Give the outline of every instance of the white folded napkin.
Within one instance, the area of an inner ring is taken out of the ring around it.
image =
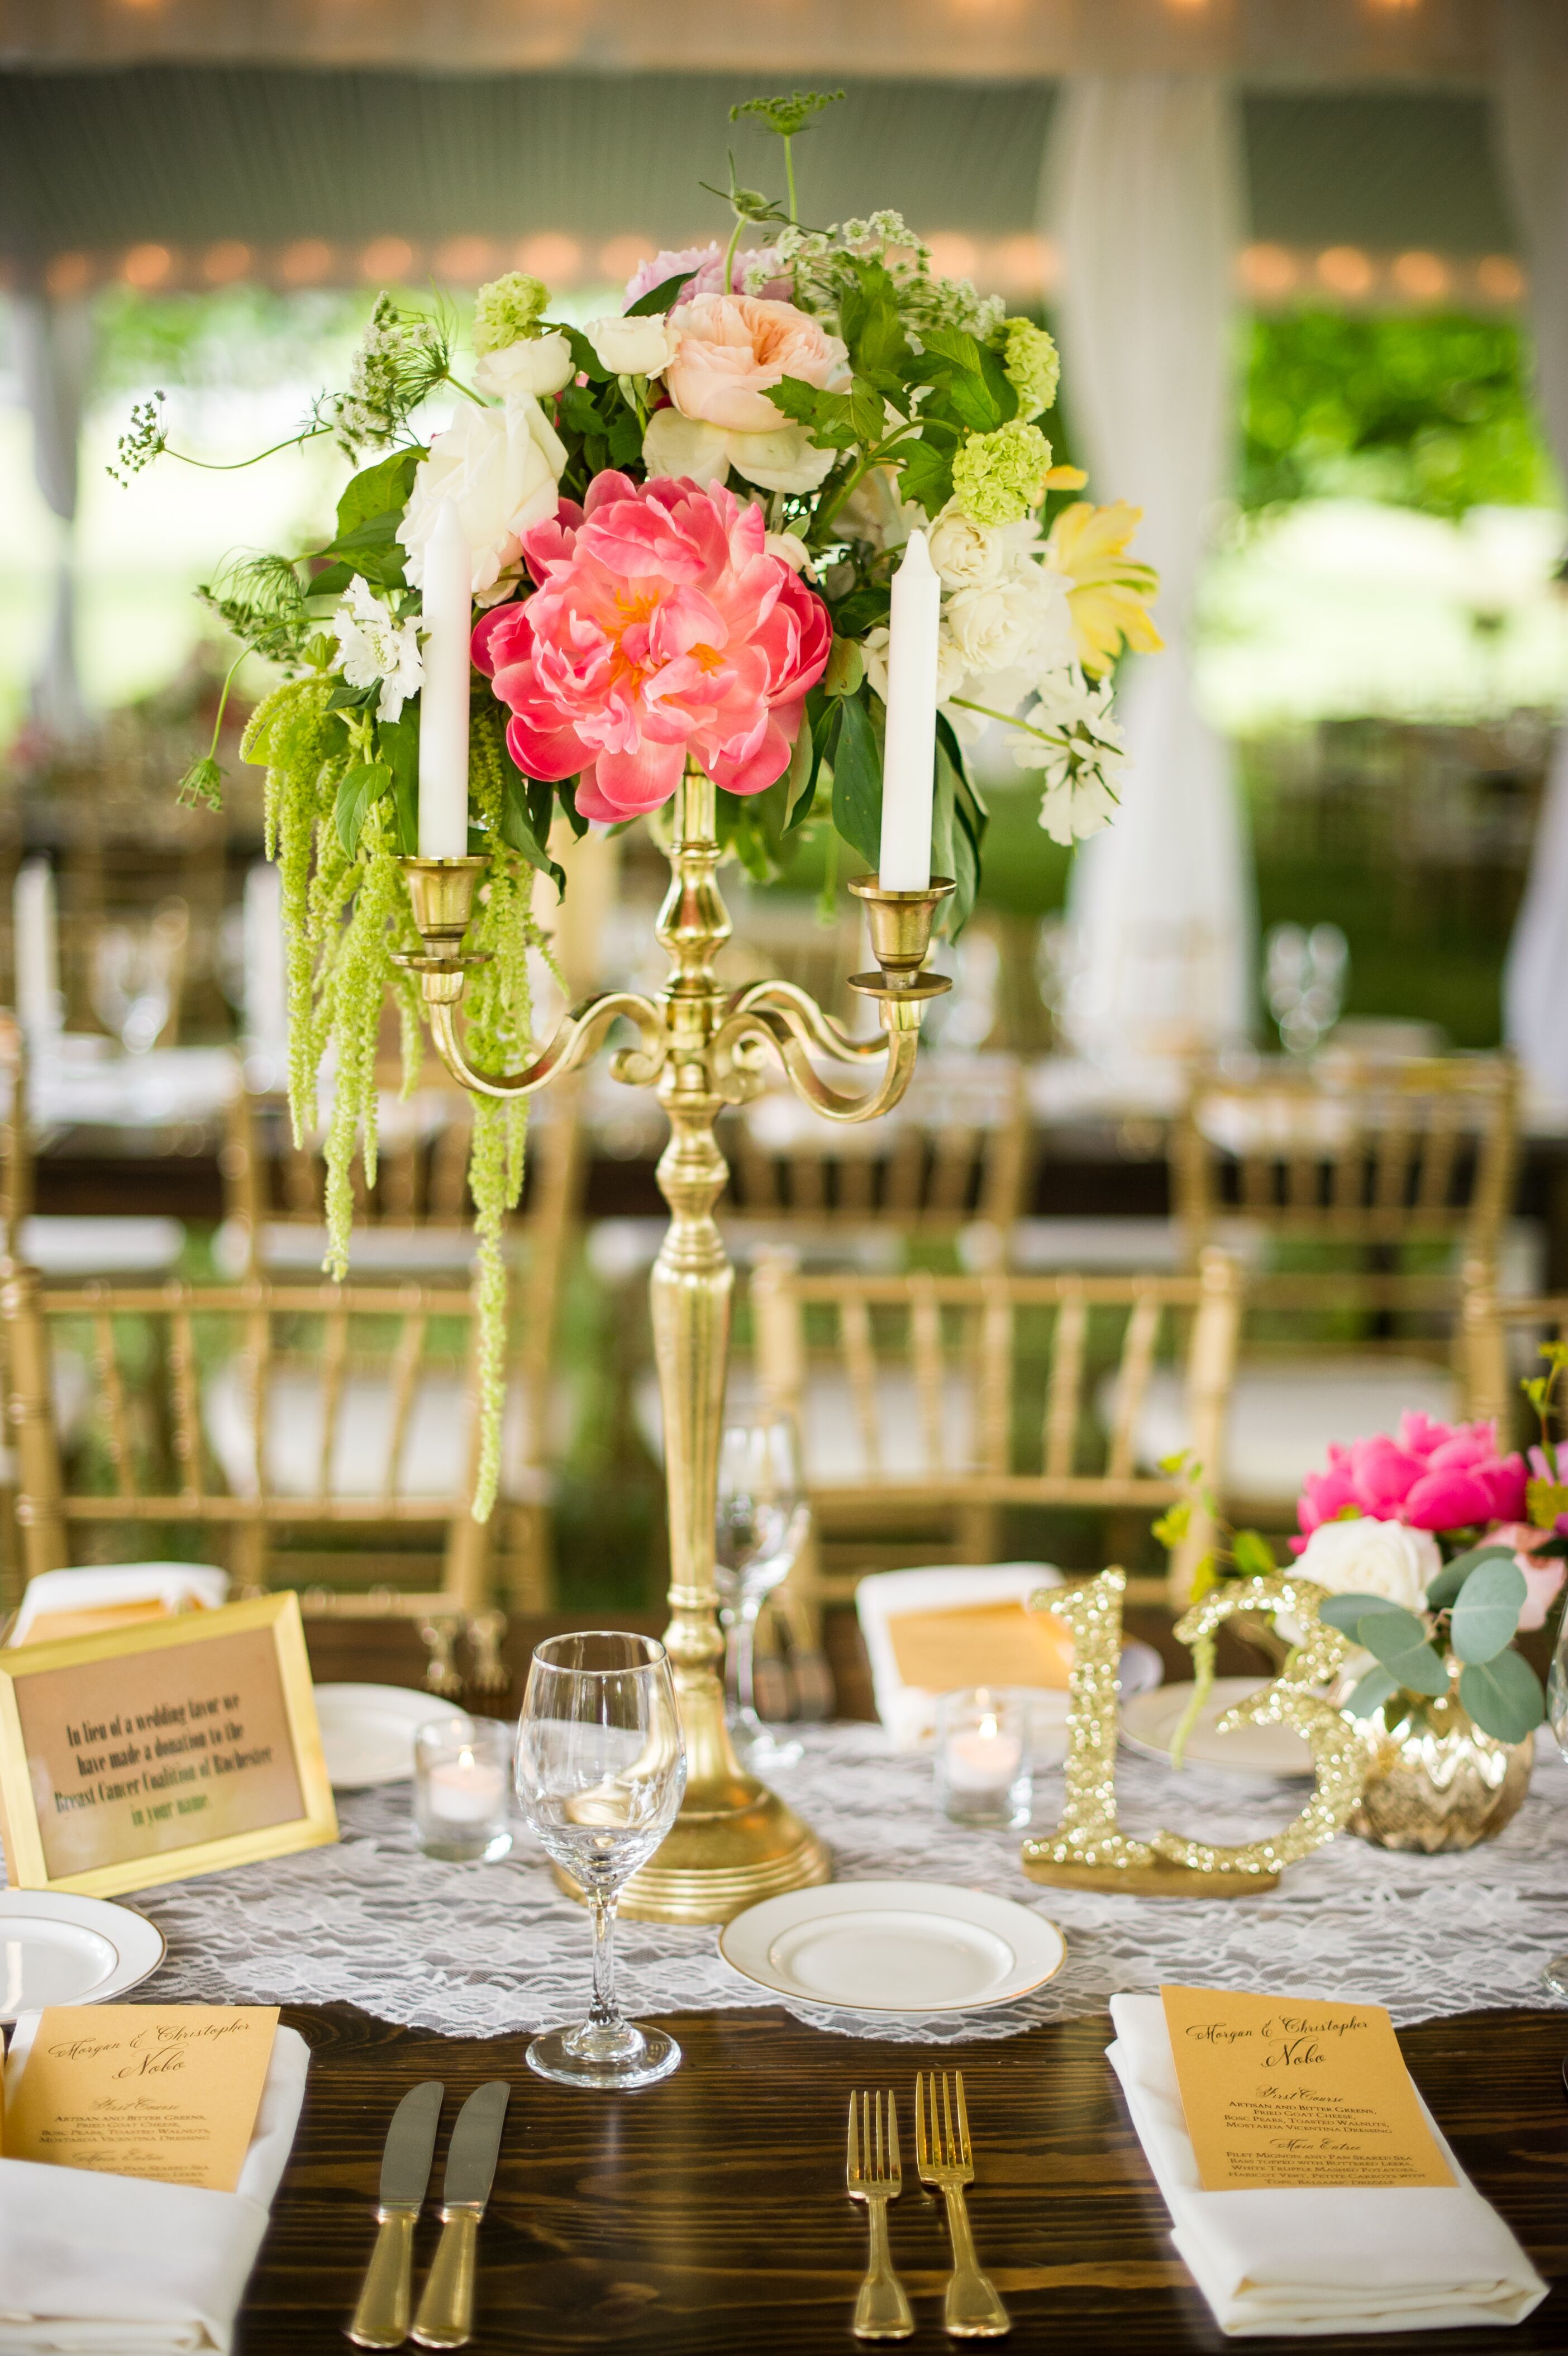
[[[1174,2243],[1222,2329],[1230,2336],[1373,2332],[1520,2322],[1548,2292],[1509,2229],[1471,2185],[1423,2102],[1423,2116],[1455,2178],[1452,2188],[1253,2189],[1206,2192],[1186,2126],[1163,2005],[1157,1995],[1119,1995],[1110,2000],[1118,2040],[1107,2050],[1171,2219]]]
[[[25,1642],[34,1621],[41,1615],[90,1611],[129,1602],[158,1601],[172,1613],[192,1605],[217,1610],[226,1602],[230,1582],[228,1574],[220,1569],[187,1563],[148,1562],[133,1564],[63,1569],[39,1573],[28,1581],[9,1640],[13,1644]]]
[[[269,2222],[270,2207],[293,2143],[305,2092],[309,2051],[296,2030],[278,2027],[252,2137],[234,2193],[0,2158],[0,2356],[229,2356],[238,2308]],[[40,2016],[19,2019],[6,2065],[6,2093],[13,2092]]]

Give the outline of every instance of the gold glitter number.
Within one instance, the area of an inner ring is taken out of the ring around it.
[[[1299,1814],[1280,1830],[1249,1844],[1216,1845],[1162,1831],[1146,1843],[1122,1834],[1118,1824],[1115,1761],[1124,1572],[1114,1569],[1071,1590],[1044,1590],[1031,1599],[1031,1608],[1048,1612],[1070,1627],[1075,1642],[1062,1815],[1053,1837],[1025,1843],[1025,1863],[1058,1869],[1080,1868],[1103,1881],[1109,1870],[1142,1886],[1173,1867],[1193,1875],[1268,1877],[1336,1837],[1357,1804],[1366,1772],[1367,1753],[1355,1730],[1316,1687],[1332,1676],[1348,1651],[1348,1639],[1317,1618],[1323,1592],[1315,1583],[1290,1576],[1224,1583],[1191,1608],[1176,1624],[1175,1635],[1189,1646],[1239,1612],[1278,1612],[1294,1617],[1301,1634],[1282,1675],[1228,1710],[1216,1724],[1220,1733],[1247,1723],[1291,1725],[1311,1748],[1316,1771],[1313,1794]]]

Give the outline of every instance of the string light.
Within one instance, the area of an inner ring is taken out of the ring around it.
[[[651,241],[639,234],[629,233],[618,236],[604,245],[598,255],[598,265],[605,277],[612,282],[628,280],[644,262],[652,260],[657,250]]]
[[[228,284],[245,277],[251,269],[252,256],[250,246],[237,240],[228,240],[216,242],[206,250],[201,260],[201,274],[208,283],[214,285]]]
[[[1276,243],[1262,242],[1247,245],[1239,258],[1239,273],[1244,291],[1258,298],[1277,300],[1292,292],[1298,283],[1299,272],[1296,261],[1286,248]]]
[[[51,257],[45,270],[45,288],[53,296],[63,298],[80,294],[87,288],[92,277],[92,266],[88,256],[81,252],[66,251]]]
[[[435,258],[435,273],[438,277],[460,283],[477,284],[489,275],[493,251],[491,241],[480,235],[457,235],[446,241],[439,248]]]
[[[371,240],[363,250],[360,258],[360,275],[367,280],[393,281],[405,279],[413,267],[414,257],[413,246],[405,239],[393,235],[384,235]]]
[[[932,271],[938,275],[955,278],[973,278],[979,260],[976,245],[971,238],[955,231],[938,231],[929,238]]]
[[[1400,254],[1393,262],[1391,275],[1400,291],[1412,300],[1424,303],[1440,301],[1450,290],[1452,273],[1437,255],[1429,252],[1415,250]]]
[[[1525,275],[1518,262],[1509,256],[1489,255],[1482,258],[1477,265],[1475,275],[1478,289],[1488,300],[1506,305],[1520,302],[1525,291]]]
[[[306,286],[318,284],[328,276],[332,265],[332,252],[328,243],[319,238],[306,238],[291,243],[284,249],[278,262],[279,274],[288,285]]]
[[[1332,246],[1320,252],[1316,261],[1316,273],[1321,284],[1337,294],[1352,299],[1365,296],[1373,285],[1374,271],[1369,256],[1359,249],[1348,246]]]
[[[550,284],[568,284],[575,282],[580,271],[582,261],[582,249],[576,241],[560,232],[543,232],[523,241],[517,249],[517,266]]]
[[[120,272],[126,283],[139,290],[150,290],[163,284],[169,275],[174,262],[169,249],[160,244],[148,242],[134,246],[124,254]]]

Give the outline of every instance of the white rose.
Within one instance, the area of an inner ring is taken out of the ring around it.
[[[652,377],[660,374],[674,356],[680,341],[679,334],[664,316],[628,316],[612,315],[589,322],[585,331],[601,364],[614,374]]]
[[[765,553],[779,558],[795,572],[815,579],[811,554],[804,541],[795,532],[765,532],[764,546]]]
[[[476,365],[475,380],[482,391],[499,396],[522,393],[538,398],[554,395],[571,380],[575,372],[568,338],[558,330],[539,337],[522,339],[506,348],[484,355]]]
[[[567,453],[536,400],[525,391],[513,391],[500,411],[465,404],[444,432],[435,437],[429,456],[417,468],[413,493],[396,537],[409,552],[406,572],[411,583],[423,584],[424,547],[446,498],[453,498],[474,559],[472,588],[481,602],[491,602],[502,575],[516,567],[521,557],[520,534],[554,512]]]
[[[1011,552],[1001,531],[974,522],[954,505],[950,505],[939,517],[928,534],[929,553],[945,588],[953,592],[989,586],[1009,567]]]
[[[743,432],[685,417],[671,405],[656,411],[648,423],[642,454],[650,475],[688,477],[704,487],[715,481],[722,483],[731,466],[747,481],[768,490],[804,494],[819,487],[834,463],[836,452],[814,448],[801,425],[786,423],[774,432]]]
[[[1031,671],[1050,669],[1071,659],[1074,648],[1066,578],[1028,562],[989,584],[961,590],[945,601],[945,616],[958,648],[973,672],[986,674],[1026,668]]]
[[[961,691],[967,679],[967,668],[944,622],[939,624],[936,680],[939,705]],[[866,677],[874,691],[886,703],[887,691],[887,651],[890,633],[886,626],[876,626],[860,644]]]
[[[1423,1609],[1427,1586],[1442,1567],[1442,1556],[1432,1533],[1369,1516],[1326,1522],[1312,1533],[1294,1569],[1330,1592],[1369,1593],[1417,1613]]]

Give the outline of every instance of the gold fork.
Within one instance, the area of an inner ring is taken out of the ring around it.
[[[956,2337],[991,2337],[1007,2334],[1012,2322],[993,2286],[979,2268],[962,2189],[973,2179],[972,2156],[961,2072],[945,2073],[918,2073],[916,2083],[918,2173],[922,2182],[943,2191],[955,2268],[947,2286],[944,2317],[945,2330]]]
[[[892,2265],[887,2236],[886,2204],[901,2193],[902,2180],[895,2100],[890,2089],[886,2094],[860,2095],[857,2127],[857,2096],[852,2092],[849,2106],[846,2184],[850,2198],[866,2202],[870,2232],[870,2262],[858,2296],[853,2330],[861,2339],[901,2339],[913,2333],[914,2322],[908,2298]]]

